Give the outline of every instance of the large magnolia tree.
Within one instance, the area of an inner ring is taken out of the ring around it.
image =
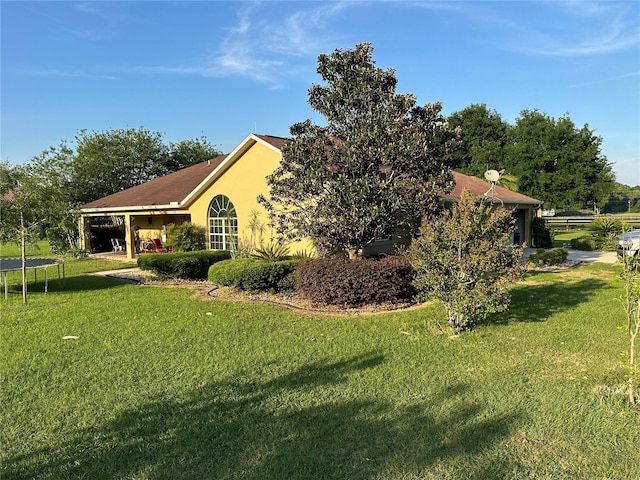
[[[309,105],[326,119],[326,126],[319,126],[308,120],[290,126],[292,138],[282,147],[283,159],[279,167],[267,180],[270,190],[270,199],[261,198],[280,234],[288,239],[311,237],[323,251],[346,251],[352,259],[376,238],[389,235],[398,227],[415,231],[418,219],[438,210],[438,193],[452,187],[452,175],[444,160],[448,152],[457,145],[456,134],[450,129],[438,103],[417,106],[414,95],[395,93],[397,81],[394,70],[377,68],[372,58],[373,47],[364,42],[351,50],[339,50],[319,56],[317,70],[326,84],[314,84],[309,91]]]

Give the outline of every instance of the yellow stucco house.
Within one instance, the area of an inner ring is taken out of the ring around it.
[[[256,201],[259,194],[268,195],[269,189],[264,178],[275,170],[281,161],[281,148],[286,139],[274,136],[250,134],[232,152],[108,196],[81,206],[81,248],[92,250],[89,228],[93,217],[116,217],[124,227],[124,250],[129,259],[134,259],[133,237],[134,231],[138,232],[143,245],[155,238],[166,239],[166,230],[173,225],[179,225],[187,221],[207,227],[208,248],[214,250],[230,250],[237,240],[255,240],[257,222],[263,226],[260,235],[267,241],[274,235],[274,229],[268,225],[267,211]],[[518,193],[496,186],[494,193],[504,205],[516,208],[517,236],[516,243],[531,242],[530,224],[542,202]],[[465,188],[478,195],[486,193],[489,185],[482,180],[454,172],[456,188],[443,198],[456,200]],[[290,246],[292,251],[313,249],[312,243],[307,239]],[[383,248],[392,241],[382,239],[378,248]]]

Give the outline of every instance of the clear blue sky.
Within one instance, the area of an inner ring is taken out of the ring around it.
[[[72,141],[79,130],[97,131],[142,127],[164,133],[166,142],[206,136],[211,143],[227,153],[251,132],[287,136],[291,124],[309,118],[322,122],[307,105],[307,88],[320,80],[315,68],[318,54],[348,48],[364,41],[372,43],[377,66],[394,68],[399,81],[398,93],[415,93],[420,104],[442,101],[445,114],[482,102],[513,124],[522,109],[537,109],[555,118],[568,114],[579,128],[586,124],[604,139],[602,151],[613,165],[618,181],[630,185],[640,184],[640,2],[509,2],[465,1],[433,2],[416,1],[334,2],[59,2],[1,1],[1,159],[20,164],[63,140]]]

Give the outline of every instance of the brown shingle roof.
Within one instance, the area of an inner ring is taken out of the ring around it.
[[[178,171],[131,188],[121,191],[86,204],[80,208],[84,209],[123,207],[131,207],[169,205],[173,202],[181,202],[228,156],[222,155],[212,159]]]
[[[255,134],[255,136],[277,148],[277,149],[281,150],[282,147],[285,141],[289,139],[286,138],[273,136]]]
[[[222,155],[213,159],[178,171],[142,184],[83,205],[81,209],[101,209],[135,207],[168,206],[175,202],[182,203],[229,155]],[[455,199],[460,198],[464,189],[482,197],[490,188],[490,184],[478,178],[465,175],[458,172],[453,172],[454,179],[456,184],[452,192],[442,198]],[[495,197],[505,203],[516,204],[540,204],[540,201],[496,185],[495,190]],[[280,150],[288,138],[255,134],[248,137],[254,137]]]
[[[482,196],[490,190],[491,184],[476,177],[470,176],[454,171],[453,176],[456,184],[453,190],[449,194],[443,195],[443,198],[450,199],[459,199],[465,189],[466,190],[478,196]],[[496,185],[494,196],[496,200],[500,200],[505,203],[514,204],[541,204],[541,201]]]

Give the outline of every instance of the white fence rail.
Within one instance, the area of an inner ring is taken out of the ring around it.
[[[640,215],[600,215],[596,216],[590,215],[585,215],[581,216],[565,216],[543,217],[548,228],[553,229],[560,229],[583,228],[587,227],[595,218],[610,218],[622,221],[632,225],[638,229],[640,226]]]

